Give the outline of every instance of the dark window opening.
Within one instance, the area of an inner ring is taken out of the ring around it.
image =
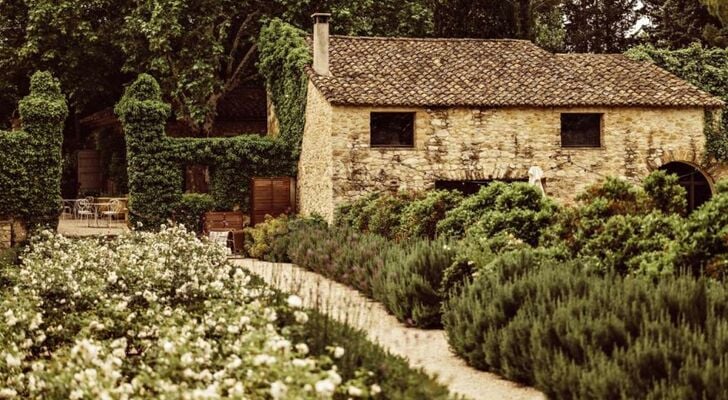
[[[601,132],[602,114],[594,113],[565,113],[561,115],[561,143],[562,147],[601,147]]]
[[[707,178],[698,170],[694,167],[688,164],[679,162],[669,162],[659,169],[669,173],[674,174],[678,176],[680,185],[686,189],[687,195],[688,212],[692,212],[706,202],[712,197],[712,191]]]
[[[185,169],[184,191],[187,193],[209,193],[209,184],[210,182],[209,167],[205,165],[187,165]]]
[[[467,196],[475,194],[482,188],[496,181],[496,180],[440,180],[435,182],[435,189],[452,190],[457,190]],[[517,182],[528,182],[528,179],[502,179],[497,181],[508,183]]]
[[[389,112],[372,112],[370,117],[371,147],[414,147],[414,125],[415,113]]]

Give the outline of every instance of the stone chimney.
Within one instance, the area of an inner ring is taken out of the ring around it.
[[[314,23],[313,38],[313,69],[316,74],[329,76],[331,75],[329,67],[329,20],[332,14],[326,13],[316,13],[312,15]]]

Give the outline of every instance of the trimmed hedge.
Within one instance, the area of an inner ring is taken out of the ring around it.
[[[188,229],[200,234],[203,232],[203,215],[207,212],[215,210],[215,202],[213,197],[209,194],[185,193],[182,196],[180,201],[174,211],[174,219],[176,223],[183,225]]]
[[[23,131],[0,132],[0,149],[3,155],[0,170],[0,216],[20,220],[33,231],[43,227],[56,228],[60,211],[62,162],[61,151],[64,122],[68,114],[68,109],[58,81],[48,72],[36,72],[31,78],[29,95],[20,101],[19,110],[23,125]]]
[[[273,138],[250,135],[237,136],[232,138],[211,138],[207,139],[185,138],[177,139],[165,137],[165,128],[171,107],[161,100],[161,90],[156,80],[148,74],[141,74],[135,82],[127,88],[124,95],[115,110],[121,121],[126,135],[130,200],[129,205],[131,222],[152,230],[170,219],[182,199],[184,165],[199,164],[211,166],[211,194],[215,201],[215,207],[220,209],[247,208],[249,181],[252,176],[288,175],[292,173],[294,163],[290,156],[291,152],[284,142]]]
[[[484,273],[445,303],[443,320],[451,347],[471,365],[539,388],[552,398],[566,399],[667,398],[726,398],[728,394],[728,361],[725,356],[728,346],[728,290],[716,282],[687,276],[665,277],[655,282],[641,278],[588,274],[576,263],[565,264],[536,258],[530,249],[502,255],[490,273]]]

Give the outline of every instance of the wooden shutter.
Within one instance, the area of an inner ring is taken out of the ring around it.
[[[294,211],[294,182],[292,178],[288,177],[279,177],[267,178],[257,177],[252,179],[251,190],[251,224],[254,225],[264,221],[266,214],[275,217],[282,215]]]

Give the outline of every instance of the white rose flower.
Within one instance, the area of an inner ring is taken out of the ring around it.
[[[7,353],[5,357],[6,364],[10,367],[12,368],[16,367],[20,367],[21,363],[21,359],[9,353]]]
[[[349,386],[347,392],[349,396],[356,397],[360,397],[364,394],[363,393],[362,389],[359,388],[354,386]]]
[[[343,357],[343,356],[345,352],[344,348],[337,346],[336,346],[333,351],[333,354],[334,358],[338,358],[336,359]]]
[[[302,324],[304,324],[309,321],[307,320],[309,319],[307,314],[305,312],[299,311],[295,311],[294,314],[295,319],[297,323]]]
[[[282,399],[285,395],[287,391],[287,386],[282,382],[280,381],[276,381],[271,384],[270,390],[270,394],[274,400]]]
[[[299,296],[295,295],[290,295],[287,300],[287,303],[290,307],[295,308],[301,308],[303,305],[303,301]]]
[[[321,396],[326,398],[328,397],[332,397],[335,390],[335,385],[332,381],[328,379],[324,379],[319,381],[315,383],[315,391]]]
[[[370,388],[370,391],[372,395],[376,395],[381,393],[381,387],[377,384],[372,384]]]

